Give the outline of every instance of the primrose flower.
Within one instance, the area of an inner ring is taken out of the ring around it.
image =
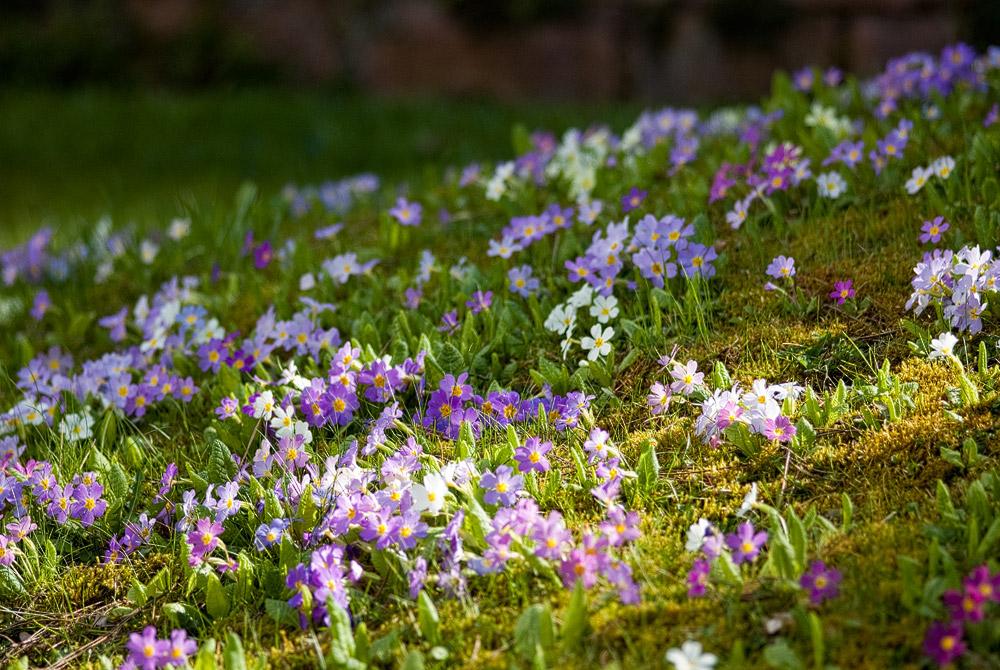
[[[790,278],[794,276],[796,272],[794,265],[794,258],[780,255],[772,260],[766,271],[767,274],[775,279]]]
[[[782,415],[778,415],[775,419],[769,418],[764,420],[762,433],[767,439],[785,442],[791,441],[796,433],[796,428],[791,423],[789,419]]]
[[[959,339],[949,332],[942,332],[938,338],[932,339],[931,344],[932,350],[928,358],[932,359],[942,357],[957,359],[954,352],[954,348]]]
[[[838,305],[843,305],[847,299],[854,297],[855,291],[852,287],[852,280],[848,280],[844,281],[836,282],[834,289],[830,294],[830,297],[838,302]]]
[[[697,362],[693,360],[689,360],[686,366],[676,363],[670,373],[674,380],[671,385],[671,390],[675,393],[682,393],[685,395],[689,395],[694,392],[695,387],[703,385],[704,373],[697,371]]]
[[[912,195],[920,191],[926,183],[929,178],[935,173],[929,168],[919,166],[914,168],[911,174],[911,178],[905,183],[905,188],[908,193]]]
[[[929,242],[936,244],[940,241],[941,235],[949,229],[950,225],[947,221],[946,223],[943,216],[937,216],[931,221],[925,221],[921,229],[923,233],[919,238],[921,242],[925,244]]]
[[[955,160],[949,156],[944,156],[933,161],[929,167],[929,169],[941,179],[947,179],[955,168]]]
[[[623,212],[627,213],[638,207],[646,196],[648,192],[645,190],[641,190],[634,186],[627,194],[623,195],[621,199]]]
[[[472,314],[477,314],[488,309],[491,305],[493,295],[492,291],[488,291],[484,294],[481,290],[477,290],[471,299],[465,303],[466,307],[470,308]]]
[[[599,295],[595,297],[594,302],[590,308],[590,315],[598,319],[599,323],[604,324],[618,316],[619,312],[618,305],[618,300],[613,296],[605,296]]]
[[[187,541],[191,546],[191,554],[192,560],[197,561],[203,560],[205,556],[215,549],[220,544],[219,536],[224,532],[224,528],[222,524],[206,518],[198,520],[195,530],[188,534]]]
[[[823,173],[817,177],[817,184],[819,196],[834,199],[839,197],[847,190],[847,184],[841,175],[836,172]]]
[[[169,659],[169,642],[157,639],[155,626],[148,626],[140,633],[131,633],[125,648],[129,651],[128,660],[132,662],[136,668],[143,670],[155,670]]]
[[[103,493],[103,486],[95,483],[88,485],[82,485],[75,488],[73,502],[70,509],[71,516],[79,519],[84,527],[93,525],[95,518],[103,515],[107,508],[107,503],[101,497]]]
[[[480,480],[480,487],[486,491],[483,498],[484,502],[488,504],[500,504],[508,507],[513,505],[516,501],[518,492],[523,488],[523,477],[519,475],[513,475],[513,468],[505,465],[499,465],[495,473],[489,470],[485,470]]]
[[[815,605],[821,604],[823,600],[836,598],[839,594],[839,585],[842,578],[840,571],[835,568],[828,568],[823,561],[814,561],[800,579],[800,584],[809,594],[811,603]]]
[[[82,439],[89,439],[92,435],[92,430],[94,423],[94,419],[87,414],[79,413],[64,415],[60,428],[60,432],[63,437],[71,441],[78,441]]]
[[[738,528],[737,532],[726,535],[726,545],[733,550],[733,560],[736,565],[746,562],[752,562],[758,555],[761,548],[767,540],[769,534],[765,531],[756,532],[752,522],[743,522]]]
[[[429,473],[424,476],[423,482],[411,485],[410,492],[414,509],[418,511],[428,511],[433,515],[439,514],[443,509],[448,489],[448,484],[440,474],[434,473]]]
[[[963,631],[962,624],[957,622],[945,623],[935,621],[928,628],[925,636],[924,645],[925,654],[935,663],[940,666],[950,664],[966,651],[966,646],[962,639]]]
[[[509,288],[510,292],[525,298],[529,297],[532,291],[537,290],[540,285],[539,279],[532,277],[532,268],[526,264],[521,266],[513,268],[508,271]]]
[[[949,611],[953,621],[966,621],[973,623],[981,621],[985,615],[983,608],[985,597],[976,589],[965,588],[961,591],[950,588],[943,596],[942,601]]]
[[[693,640],[688,640],[679,648],[670,648],[665,655],[665,659],[672,664],[676,670],[713,670],[718,660],[714,654],[704,652],[701,643]]]
[[[582,338],[581,343],[583,349],[589,351],[588,358],[591,361],[596,361],[599,357],[609,355],[611,348],[610,340],[614,335],[615,331],[610,327],[603,329],[600,324],[595,324],[590,331],[590,336],[586,336]]]
[[[550,469],[550,465],[546,455],[552,448],[552,443],[547,441],[543,443],[538,436],[534,436],[527,439],[524,444],[515,449],[514,457],[518,464],[518,470],[523,473],[531,471],[544,472]]]
[[[669,407],[670,401],[672,397],[672,393],[669,387],[665,387],[662,383],[656,382],[650,388],[650,392],[647,396],[647,404],[650,408],[651,414],[655,416],[665,413]]]
[[[389,214],[396,218],[401,225],[408,226],[415,226],[419,225],[422,219],[422,206],[417,202],[410,203],[404,197],[400,197],[397,202],[397,206],[389,210]]]
[[[51,308],[52,304],[47,291],[42,290],[35,296],[30,314],[36,321],[42,321],[47,311]]]
[[[188,659],[197,652],[198,646],[196,641],[187,637],[187,632],[183,629],[176,629],[171,632],[169,640],[165,640],[167,647],[164,655],[167,663],[176,667],[181,667],[186,665]]]

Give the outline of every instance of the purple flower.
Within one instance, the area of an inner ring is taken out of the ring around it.
[[[821,604],[826,599],[832,599],[839,596],[839,585],[842,578],[840,571],[835,568],[828,568],[823,561],[814,561],[800,579],[800,586],[809,592],[810,601],[815,605]]]
[[[422,287],[418,286],[416,287],[408,287],[405,291],[403,304],[407,309],[414,310],[418,308],[422,295]]]
[[[426,581],[427,577],[427,562],[425,558],[421,556],[416,559],[413,569],[409,573],[409,592],[411,599],[416,600]]]
[[[560,570],[566,588],[572,588],[578,579],[582,581],[584,588],[591,588],[596,582],[596,574],[598,566],[596,553],[588,552],[586,548],[579,547],[572,550],[566,559],[561,561]]]
[[[545,519],[540,519],[535,522],[532,537],[535,543],[535,552],[539,557],[551,560],[557,560],[561,558],[564,546],[572,541],[572,534],[566,529],[561,512],[554,510],[549,512]]]
[[[422,219],[422,206],[417,202],[410,203],[404,197],[400,197],[397,202],[397,206],[389,210],[389,214],[396,218],[401,225],[408,226],[415,226],[419,225]]]
[[[705,595],[710,569],[710,562],[705,559],[698,559],[694,563],[687,577],[687,582],[689,586],[688,593],[688,598],[695,598]]]
[[[513,467],[501,465],[496,468],[496,473],[486,470],[480,479],[480,487],[486,491],[483,498],[486,504],[501,504],[505,506],[511,506],[516,502],[517,494],[523,487],[523,477],[519,475],[513,475]]]
[[[270,242],[265,240],[265,241],[255,247],[253,252],[254,258],[254,268],[260,270],[266,268],[272,259],[273,257],[273,250]]]
[[[639,206],[647,194],[647,191],[638,189],[637,187],[633,187],[626,195],[623,195],[621,199],[623,212],[630,212]]]
[[[791,441],[796,433],[796,429],[791,423],[787,417],[780,415],[773,419],[769,418],[764,420],[762,433],[767,439],[787,442]]]
[[[9,566],[13,563],[15,556],[12,546],[14,544],[8,536],[4,535],[0,535],[0,565]]]
[[[925,221],[921,229],[923,233],[919,238],[921,242],[925,244],[929,242],[936,244],[940,241],[941,235],[950,228],[950,224],[944,221],[943,216],[937,216],[931,221]]]
[[[492,291],[488,291],[484,294],[481,290],[477,290],[474,294],[472,300],[467,301],[465,305],[470,308],[473,314],[477,314],[488,309],[491,305],[492,295],[493,295]]]
[[[115,314],[101,318],[98,322],[101,327],[110,329],[110,337],[112,341],[117,342],[123,340],[126,336],[126,320],[128,311],[128,307],[123,307],[120,311]]]
[[[51,308],[52,304],[49,298],[47,291],[43,290],[37,293],[34,299],[33,306],[29,314],[37,321],[41,322],[47,311]]]
[[[546,456],[553,446],[551,442],[541,442],[540,437],[534,436],[527,439],[524,445],[520,446],[515,449],[514,457],[518,464],[518,470],[523,473],[531,471],[544,472],[549,470],[550,464]]]
[[[650,409],[653,416],[665,413],[669,407],[670,401],[672,397],[672,392],[669,387],[665,387],[662,383],[656,382],[650,388],[650,392],[647,396],[647,405]]]
[[[831,298],[837,301],[838,305],[843,305],[846,300],[854,297],[855,291],[852,287],[852,280],[848,280],[844,281],[836,282],[834,289],[830,294]]]
[[[794,258],[780,255],[772,260],[766,271],[767,274],[775,279],[790,278],[794,276],[796,272],[794,265]]]
[[[444,314],[441,319],[442,325],[438,327],[439,332],[450,334],[452,334],[457,330],[458,326],[457,310],[453,310]]]
[[[189,657],[193,656],[197,652],[198,646],[196,641],[187,637],[187,630],[179,629],[175,629],[171,633],[165,654],[166,659],[166,663],[179,667],[185,665]]]
[[[219,542],[219,536],[224,532],[224,528],[222,524],[206,518],[198,520],[195,530],[188,534],[187,541],[191,546],[191,550],[192,560],[200,561],[218,546]]]
[[[607,539],[610,546],[619,546],[627,542],[637,539],[641,534],[638,528],[639,518],[638,513],[633,511],[626,514],[622,507],[615,505],[608,511],[608,520],[601,523],[599,527]]]
[[[135,667],[145,670],[155,670],[168,660],[169,645],[167,641],[156,639],[156,627],[148,626],[140,633],[131,633],[125,648],[130,652],[128,660],[135,664]]]
[[[695,387],[703,385],[704,373],[697,371],[697,362],[693,360],[689,360],[686,366],[676,363],[671,371],[671,376],[675,380],[671,385],[671,390],[675,393],[682,393],[685,395],[689,395],[694,391]]]
[[[768,536],[766,531],[755,532],[755,528],[751,522],[745,522],[739,526],[737,532],[726,535],[726,545],[733,550],[733,560],[737,565],[754,560],[758,555],[761,548],[766,541]]]
[[[420,512],[412,509],[400,515],[394,516],[390,519],[391,533],[395,537],[397,545],[402,549],[406,550],[414,548],[418,539],[426,536],[429,529],[428,525],[420,520],[421,516]]]
[[[984,617],[983,603],[985,599],[978,589],[963,588],[963,590],[950,589],[944,594],[942,599],[944,604],[948,609],[953,621],[966,621],[973,623],[981,621]]]
[[[529,297],[532,291],[537,290],[540,284],[538,279],[532,277],[532,268],[526,264],[519,267],[511,268],[507,274],[509,282],[509,291],[525,298]]]
[[[955,660],[966,651],[966,646],[962,639],[963,632],[962,625],[957,622],[946,623],[935,621],[928,627],[924,642],[924,650],[927,656],[939,666],[944,666]]]
[[[973,569],[963,583],[964,590],[977,590],[984,600],[991,600],[996,603],[1000,603],[1000,573],[991,576],[988,566],[983,565]]]
[[[107,504],[101,497],[103,493],[103,486],[95,483],[88,485],[82,485],[77,487],[74,492],[74,501],[69,512],[73,518],[79,518],[84,527],[92,525],[96,517],[102,516],[106,510]]]

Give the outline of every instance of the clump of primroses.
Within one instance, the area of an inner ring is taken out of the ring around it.
[[[944,666],[954,662],[969,650],[969,643],[978,636],[966,634],[973,631],[984,630],[997,624],[990,620],[1000,609],[1000,573],[993,574],[986,564],[973,569],[963,580],[960,588],[949,589],[944,594],[942,600],[948,615],[946,619],[932,622],[927,628],[924,640],[924,652],[937,666]]]

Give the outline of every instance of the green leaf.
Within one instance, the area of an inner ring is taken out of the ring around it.
[[[228,615],[230,608],[230,604],[229,599],[219,579],[213,571],[207,578],[206,593],[206,610],[210,616],[216,619],[221,619]]]
[[[656,454],[655,443],[653,440],[647,440],[646,448],[642,453],[639,459],[636,469],[638,486],[643,491],[649,492],[656,486],[660,469],[660,465]]]
[[[850,531],[852,523],[854,507],[852,502],[846,492],[842,492],[842,515],[843,529],[845,533]]]
[[[211,445],[209,457],[209,468],[208,473],[210,482],[219,485],[227,483],[231,480],[230,467],[235,468],[235,463],[232,458],[230,450],[224,443],[219,440],[215,440]]]
[[[424,670],[424,659],[422,653],[416,649],[411,649],[407,654],[404,660],[402,668],[404,670]]]
[[[535,660],[539,648],[546,651],[552,647],[554,634],[551,612],[547,604],[533,604],[524,611],[515,625],[514,636],[514,650],[529,662]]]
[[[560,635],[562,647],[567,651],[574,651],[581,648],[584,638],[588,634],[589,624],[589,617],[588,606],[585,591],[581,580],[577,580],[575,584],[571,598],[564,615]]]
[[[330,632],[332,637],[331,641],[330,658],[337,664],[341,666],[350,665],[349,661],[353,660],[355,649],[354,637],[351,629],[349,616],[345,609],[334,602],[331,596],[327,602],[327,608],[331,618]]]
[[[815,612],[810,611],[808,615],[810,635],[813,649],[814,665],[815,668],[822,668],[825,655],[825,650],[824,637],[821,622],[818,616]]]
[[[789,539],[794,552],[795,561],[799,570],[804,569],[806,560],[807,542],[806,528],[802,521],[795,513],[793,509],[789,507],[786,513]]]
[[[211,637],[202,644],[197,654],[194,664],[194,670],[217,670],[216,655],[216,641]]]
[[[227,641],[223,651],[223,664],[224,670],[248,670],[242,643],[239,637],[232,631],[227,634]]]
[[[466,366],[464,358],[460,351],[453,345],[449,342],[444,342],[435,356],[436,361],[445,374],[457,375],[465,371]]]
[[[298,614],[288,603],[287,601],[283,600],[268,598],[265,602],[265,609],[268,615],[279,624],[283,624],[294,627],[298,627],[300,622]]]
[[[716,361],[713,367],[712,376],[712,384],[714,389],[729,389],[732,385],[732,379],[725,365],[720,361]]]
[[[418,617],[421,631],[425,639],[433,645],[437,645],[441,642],[440,629],[440,621],[438,613],[434,604],[430,597],[425,590],[421,590],[418,599]]]
[[[200,616],[198,610],[188,604],[174,602],[165,604],[162,609],[167,615],[175,628],[195,629],[200,625]]]
[[[788,644],[783,638],[765,648],[763,654],[765,662],[771,667],[777,670],[803,670],[804,664],[797,654]]]
[[[370,651],[371,658],[376,661],[384,663],[389,661],[394,656],[396,651],[399,647],[399,633],[398,629],[393,629],[390,633],[374,641],[371,646]]]

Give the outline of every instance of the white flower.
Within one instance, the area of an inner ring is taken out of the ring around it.
[[[936,175],[942,179],[946,179],[949,177],[955,166],[955,160],[949,156],[944,156],[935,160],[929,167]]]
[[[300,291],[308,291],[315,287],[316,282],[313,274],[307,272],[300,277],[299,283],[299,287]]]
[[[602,356],[606,356],[610,351],[611,347],[610,341],[614,334],[613,328],[608,327],[602,331],[601,325],[594,325],[590,331],[591,335],[582,338],[581,345],[585,350],[589,351],[588,358],[591,362]]]
[[[154,261],[159,251],[159,246],[150,240],[145,239],[140,242],[140,259],[144,264],[149,265]]]
[[[590,308],[590,315],[598,319],[599,323],[604,324],[613,319],[619,314],[618,301],[614,296],[597,296],[593,304]]]
[[[930,359],[942,357],[955,358],[954,348],[958,341],[957,337],[949,332],[942,332],[937,339],[933,339],[931,342],[932,351],[929,356]]]
[[[189,219],[175,218],[168,227],[167,236],[174,241],[178,241],[188,235],[190,231],[190,227],[191,223]]]
[[[547,329],[558,334],[562,335],[568,332],[574,326],[576,310],[572,307],[561,305],[557,305],[550,313],[544,324]]]
[[[687,551],[695,552],[700,551],[712,527],[710,522],[706,519],[702,517],[699,521],[691,525],[687,533],[687,541],[685,547]]]
[[[447,493],[448,485],[444,478],[439,473],[429,473],[424,478],[423,483],[414,484],[410,489],[414,509],[418,511],[428,511],[434,515],[438,514],[442,511]]]
[[[321,264],[323,268],[331,278],[341,284],[346,283],[352,274],[357,274],[361,268],[355,253],[348,253],[339,255],[325,261]]]
[[[589,306],[592,303],[594,295],[594,289],[588,284],[584,284],[572,294],[567,301],[569,305],[575,309]]]
[[[272,391],[263,391],[255,400],[253,406],[253,418],[262,418],[269,421],[275,410],[275,405]]]
[[[523,247],[511,236],[505,234],[500,241],[492,240],[489,241],[489,249],[486,256],[493,257],[497,256],[506,259],[510,258],[513,253],[521,251]]]
[[[86,439],[92,436],[92,429],[94,422],[93,418],[86,414],[80,413],[66,415],[60,425],[60,432],[63,437],[72,441],[77,441],[81,439]]]
[[[676,670],[712,670],[717,662],[717,657],[710,653],[704,653],[701,643],[693,640],[688,640],[679,648],[673,648],[667,651],[665,657],[667,661],[673,664]]]
[[[751,490],[746,494],[740,507],[736,514],[737,517],[742,517],[753,508],[757,504],[758,492],[758,486],[755,481],[751,486]]]
[[[817,177],[817,184],[819,196],[834,199],[846,192],[847,184],[838,172],[830,172],[822,174]]]
[[[920,191],[926,183],[929,178],[934,174],[932,169],[918,166],[913,169],[911,178],[905,183],[905,187],[908,193],[912,195]]]

